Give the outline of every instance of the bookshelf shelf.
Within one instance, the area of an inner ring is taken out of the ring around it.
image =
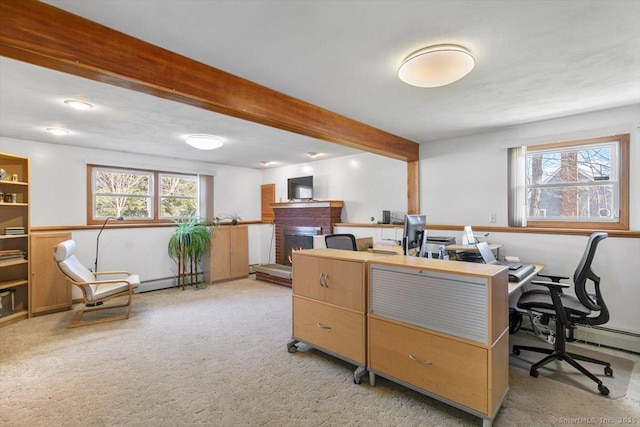
[[[29,248],[30,215],[29,208],[30,193],[29,178],[30,165],[28,158],[0,152],[0,169],[4,170],[9,177],[14,176],[19,177],[17,181],[0,180],[0,190],[5,196],[12,193],[14,202],[3,200],[0,204],[0,277],[2,277],[0,284],[0,326],[19,320],[25,319],[31,316],[31,298]]]

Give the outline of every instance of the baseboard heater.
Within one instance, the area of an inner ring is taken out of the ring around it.
[[[640,334],[638,333],[614,329],[601,326],[589,326],[578,325],[574,333],[575,340],[597,346],[603,346],[635,353],[640,355]],[[524,329],[531,331],[533,330],[526,314],[523,319],[524,321]],[[548,326],[553,330],[553,320]]]

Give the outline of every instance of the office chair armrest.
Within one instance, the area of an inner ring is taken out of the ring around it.
[[[561,298],[560,294],[563,293],[562,289],[571,287],[570,285],[562,283],[555,282],[532,281],[531,284],[539,285],[547,287],[549,291],[556,315],[559,319],[564,325],[570,325],[569,319],[564,309]]]
[[[562,288],[570,288],[571,286],[567,284],[557,282],[539,281],[530,281],[531,284],[544,286],[550,289],[560,289],[560,292]]]
[[[563,279],[566,280],[570,279],[569,278],[568,276],[564,276],[548,274],[542,274],[538,273],[537,276],[547,278],[549,279],[553,282],[558,282]]]

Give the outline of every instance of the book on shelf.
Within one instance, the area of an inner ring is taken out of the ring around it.
[[[6,227],[4,231],[5,231],[5,235],[20,235],[25,234],[25,227]]]

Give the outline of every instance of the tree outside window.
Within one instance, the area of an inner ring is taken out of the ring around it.
[[[199,216],[201,176],[144,170],[117,168],[89,165],[87,170],[91,185],[88,194],[89,207],[87,220],[88,224],[97,224],[103,222],[106,217],[122,217],[127,221],[156,222],[170,222],[175,219]],[[211,188],[211,184],[207,185],[205,180],[205,188]]]

